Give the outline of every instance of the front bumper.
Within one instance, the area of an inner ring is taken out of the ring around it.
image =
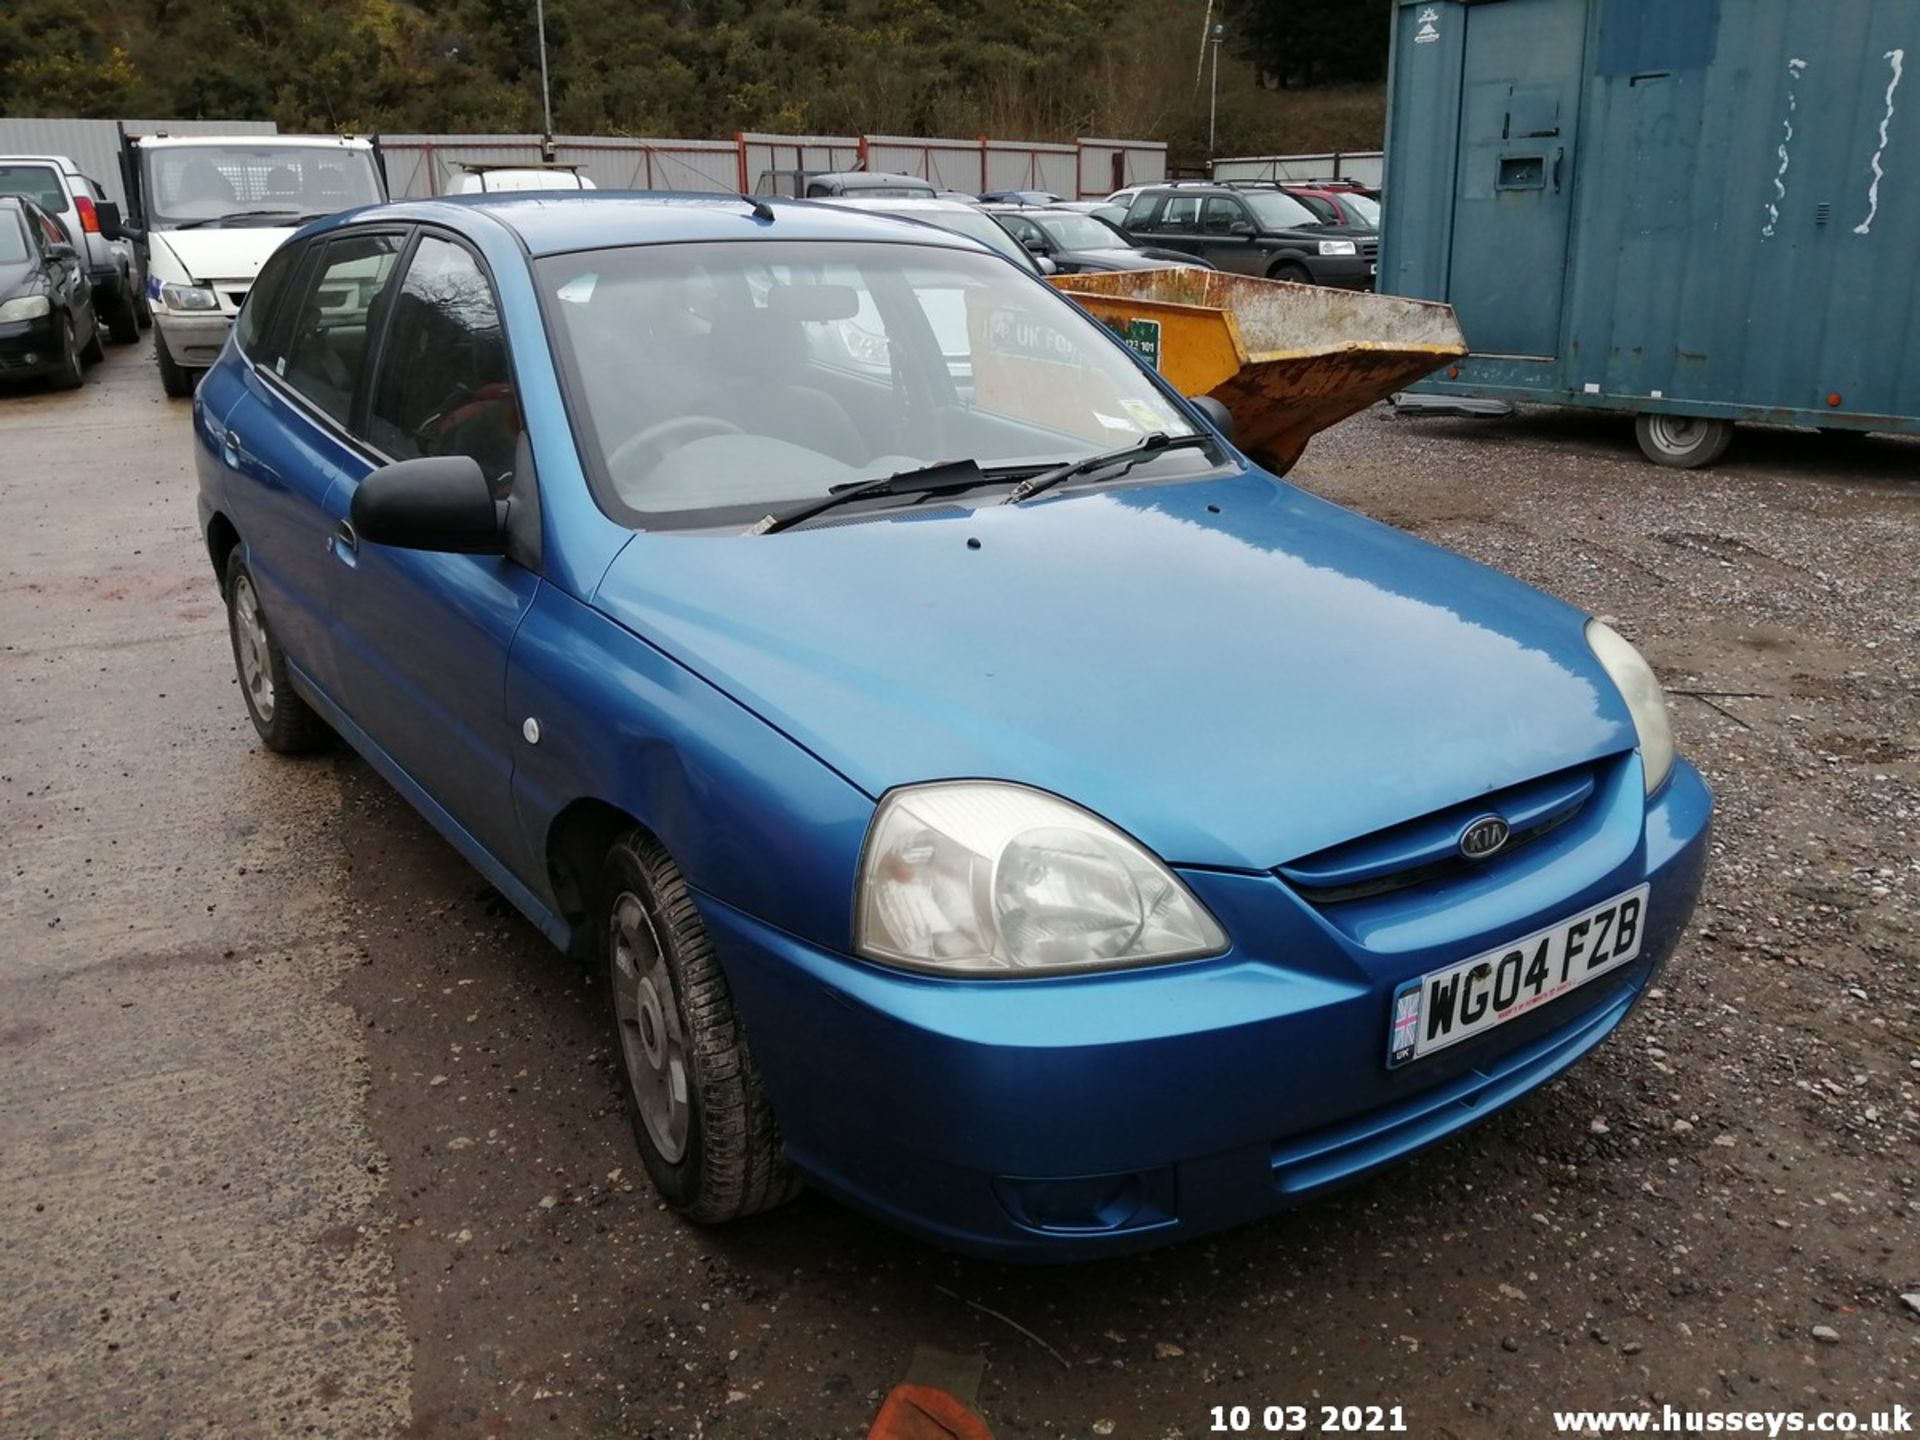
[[[791,1161],[817,1186],[892,1224],[948,1248],[1010,1260],[1076,1260],[1152,1246],[1257,1219],[1410,1154],[1486,1117],[1564,1070],[1617,1027],[1672,952],[1692,912],[1705,865],[1712,801],[1696,771],[1681,761],[1650,806],[1622,791],[1573,850],[1591,864],[1575,884],[1567,850],[1538,857],[1511,882],[1427,908],[1406,924],[1343,930],[1273,875],[1182,873],[1236,941],[1219,959],[1101,975],[1042,980],[946,981],[886,970],[816,948],[705,895],[699,898],[773,1099]],[[1396,984],[1572,913],[1644,881],[1652,884],[1642,955],[1630,965],[1476,1039],[1395,1071],[1384,1066],[1391,996]],[[1639,787],[1637,758],[1621,781]]]
[[[185,368],[200,369],[209,367],[217,361],[233,324],[233,315],[222,312],[180,312],[162,308],[156,303],[153,310],[155,326],[175,363]]]
[[[1328,287],[1359,290],[1372,290],[1376,282],[1377,261],[1371,257],[1350,257],[1316,256],[1307,258],[1306,264],[1315,283]]]
[[[0,379],[25,379],[57,372],[63,365],[63,341],[57,313],[29,320],[0,323]]]

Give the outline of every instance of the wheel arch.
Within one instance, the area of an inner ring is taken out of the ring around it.
[[[598,798],[581,797],[565,805],[548,826],[544,850],[549,884],[556,908],[569,927],[572,953],[583,961],[591,956],[591,936],[586,922],[598,897],[601,866],[617,838],[637,828],[658,842],[659,837],[630,812]]]
[[[217,581],[224,595],[228,563],[232,552],[240,545],[240,537],[236,528],[224,513],[216,511],[208,522],[205,535],[208,552]]]

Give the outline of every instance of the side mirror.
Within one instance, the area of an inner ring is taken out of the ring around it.
[[[1042,237],[1035,235],[1031,235],[1024,238],[1021,242],[1026,249],[1035,254],[1046,254],[1049,248],[1046,241]]]
[[[77,260],[77,252],[71,244],[64,242],[48,242],[44,248],[47,257],[52,260],[63,262]]]
[[[1189,397],[1189,403],[1230,443],[1235,437],[1235,422],[1231,413],[1223,403],[1210,395]]]
[[[1059,266],[1051,257],[1039,255],[1034,257],[1037,269],[1044,277],[1059,273]]]
[[[102,234],[109,240],[139,241],[144,239],[144,232],[125,224],[120,208],[116,202],[98,201],[95,206]]]
[[[1254,227],[1251,222],[1242,220],[1232,222],[1229,228],[1231,233],[1237,235],[1250,235],[1254,233]]]
[[[496,501],[478,462],[468,456],[433,456],[398,462],[379,468],[363,478],[349,506],[353,526],[361,540],[400,548],[451,553],[503,553],[506,547],[506,502]]]

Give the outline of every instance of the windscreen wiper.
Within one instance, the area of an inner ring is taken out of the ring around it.
[[[231,221],[258,218],[299,217],[300,211],[286,208],[271,208],[245,210],[185,221],[170,227],[181,230],[221,224]]]
[[[1020,481],[1001,504],[1018,504],[1064,482],[1115,465],[1126,468],[1171,450],[1201,447],[1213,443],[1213,436],[1201,433],[1172,436],[1161,430],[1148,434],[1135,445],[1091,456],[1034,474]]]
[[[897,495],[923,495],[956,493],[991,483],[993,478],[983,471],[973,459],[944,461],[915,469],[836,487],[824,496],[804,503],[781,514],[769,514],[750,529],[749,534],[766,535],[790,528],[843,505],[870,498]]]

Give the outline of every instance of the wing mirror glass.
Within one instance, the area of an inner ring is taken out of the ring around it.
[[[353,497],[349,514],[359,540],[400,548],[466,554],[503,553],[506,547],[507,501],[496,501],[478,462],[469,456],[433,456],[397,462],[374,470],[362,480]]]
[[[51,241],[44,246],[45,253],[49,259],[63,262],[77,259],[77,252],[72,244],[62,241],[57,242]]]

